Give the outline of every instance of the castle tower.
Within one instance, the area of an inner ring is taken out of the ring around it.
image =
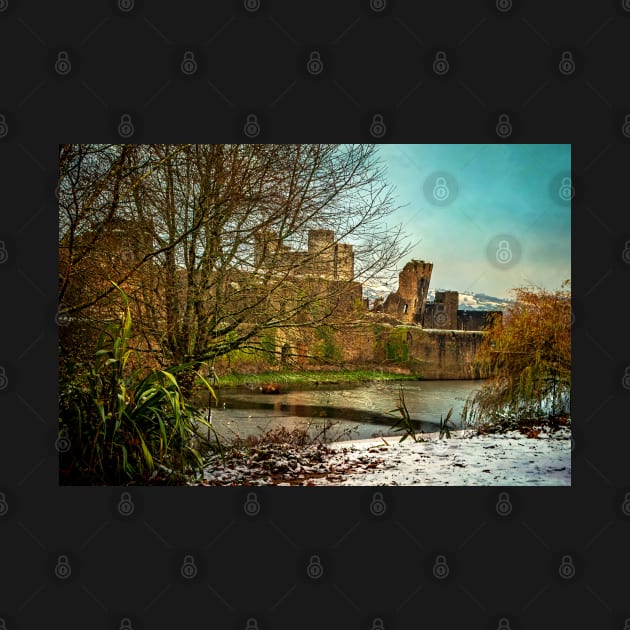
[[[435,295],[435,311],[433,315],[433,327],[441,329],[452,330],[457,328],[458,291],[437,291]]]
[[[312,260],[309,265],[311,274],[318,276],[322,276],[330,280],[335,279],[335,265],[336,253],[334,245],[334,231],[326,229],[308,230],[308,252]]]
[[[346,281],[351,281],[354,277],[354,253],[352,245],[339,243],[335,247],[334,276],[333,280]]]
[[[383,306],[385,312],[394,315],[404,322],[419,323],[423,320],[433,264],[424,261],[412,260],[400,271],[398,290],[388,296]]]
[[[314,229],[308,231],[308,250],[313,253],[324,250],[326,248],[332,248],[334,241],[334,231],[326,229]]]
[[[407,306],[405,314],[406,316],[405,321],[416,322],[422,321],[426,304],[433,266],[432,263],[417,260],[413,260],[407,263],[399,275],[399,285],[398,292]]]

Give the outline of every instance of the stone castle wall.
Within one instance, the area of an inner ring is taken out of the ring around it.
[[[503,312],[499,310],[490,311],[468,310],[457,310],[457,326],[458,330],[470,331],[471,330],[481,330],[488,326],[490,326],[495,319],[501,319],[503,315]]]
[[[467,380],[487,377],[474,363],[474,358],[486,333],[479,331],[425,330],[413,325],[405,325],[371,324],[336,330],[331,327],[322,326],[320,331],[302,329],[290,335],[291,341],[282,334],[277,338],[278,352],[288,343],[297,356],[294,362],[300,369],[312,369],[337,367],[375,369],[412,375],[429,380]],[[321,355],[314,358],[306,358],[312,354]]]
[[[474,364],[474,357],[481,344],[485,333],[479,331],[431,330],[424,330],[416,326],[384,326],[375,333],[376,342],[375,347],[374,360],[385,368],[389,366],[402,368],[409,373],[429,380],[452,379],[460,380],[486,377]]]

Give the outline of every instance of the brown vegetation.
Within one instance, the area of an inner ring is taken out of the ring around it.
[[[196,369],[236,350],[282,356],[284,361],[309,349],[281,341],[284,334],[299,339],[299,329],[325,324],[341,326],[354,311],[338,307],[348,301],[354,279],[366,279],[391,270],[405,252],[399,229],[383,229],[384,221],[394,210],[391,187],[385,183],[374,146],[362,145],[64,145],[60,146],[59,221],[59,315],[71,322],[61,339],[63,362],[73,362],[80,353],[70,349],[72,330],[84,328],[74,339],[83,339],[87,357],[105,323],[120,316],[112,281],[127,293],[135,326],[134,347],[144,353],[146,365],[161,367],[186,364],[191,368],[179,375],[182,391],[190,391]],[[334,261],[333,277],[321,277],[316,272],[324,256]],[[311,231],[316,237],[309,249],[305,240]]]
[[[496,320],[486,335],[476,358],[482,369],[487,369],[492,380],[468,401],[463,414],[465,420],[483,427],[488,425],[505,426],[538,418],[554,418],[570,416],[571,366],[571,320],[570,283],[567,279],[559,290],[549,291],[536,287],[525,287],[514,290],[515,302],[505,314],[502,320]]]

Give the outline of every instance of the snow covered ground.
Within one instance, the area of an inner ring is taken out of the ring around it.
[[[554,431],[541,430],[534,438],[516,431],[501,434],[473,435],[461,431],[453,433],[451,439],[439,439],[438,434],[422,434],[423,442],[415,442],[409,438],[401,443],[398,436],[300,447],[277,444],[260,446],[223,464],[217,462],[205,471],[203,485],[266,485],[357,486],[570,486],[571,482],[571,449],[570,430],[564,427]]]
[[[413,442],[410,438],[401,443],[398,438],[385,438],[386,444],[381,440],[366,440],[332,444],[331,448],[336,452],[336,457],[345,457],[359,461],[359,465],[350,473],[337,480],[321,478],[314,481],[315,485],[343,485],[362,486],[387,485],[410,486],[443,486],[540,485],[571,486],[571,443],[568,431],[559,431],[555,434],[530,438],[516,431],[511,433],[466,437],[461,433],[449,439],[440,439],[436,436],[425,442]],[[380,464],[373,468],[360,461],[367,452],[383,460]]]

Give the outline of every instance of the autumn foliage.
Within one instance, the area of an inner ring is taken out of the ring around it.
[[[550,291],[530,286],[513,290],[515,301],[506,312],[502,320],[494,322],[487,334],[476,358],[481,368],[488,371],[490,378],[489,382],[468,400],[463,413],[464,420],[469,424],[484,425],[503,424],[540,418],[565,417],[570,416],[571,360],[571,324],[570,281],[566,280],[559,290]]]

